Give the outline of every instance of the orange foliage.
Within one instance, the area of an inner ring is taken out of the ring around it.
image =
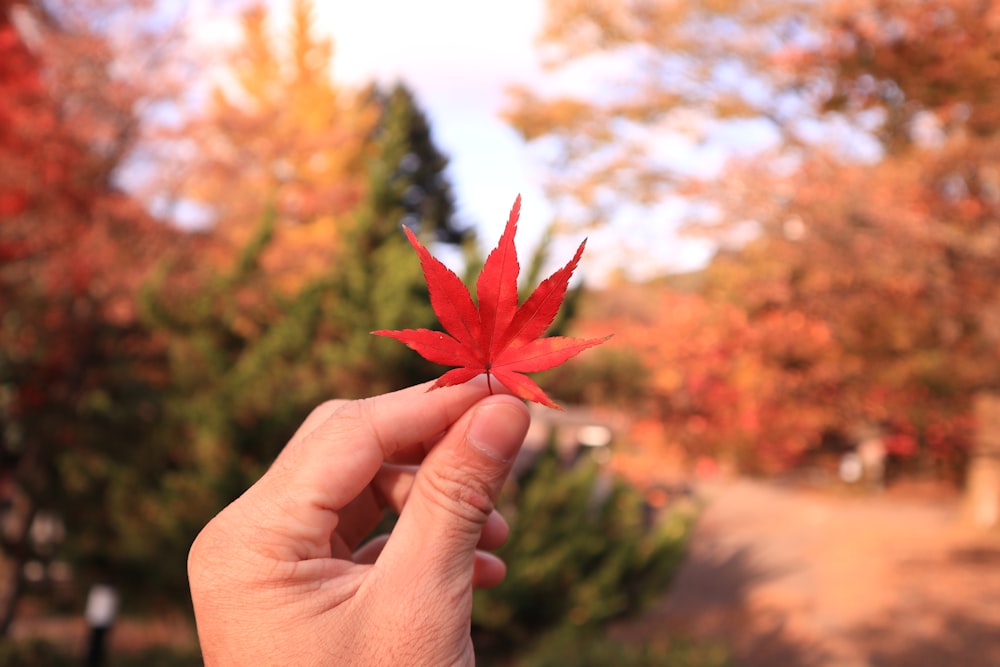
[[[585,333],[599,329],[616,332],[607,347],[625,349],[637,355],[648,372],[645,402],[637,407],[642,439],[648,447],[650,439],[660,439],[662,448],[679,445],[692,456],[717,453],[744,469],[782,469],[799,458],[810,446],[815,445],[837,416],[822,399],[835,380],[836,352],[829,346],[830,332],[824,323],[799,312],[774,312],[753,323],[739,307],[711,302],[699,295],[677,293],[667,288],[645,287],[642,301],[618,297],[618,287],[603,297],[615,300],[621,311],[581,325]],[[650,430],[650,419],[660,426]]]
[[[990,136],[1000,124],[1000,89],[995,84],[1000,78],[1000,9],[995,3],[976,0],[934,0],[923,2],[904,0],[838,0],[827,8],[830,31],[825,47],[817,52],[812,60],[819,68],[834,63],[840,69],[831,106],[885,106],[887,101],[896,108],[890,112],[903,117],[918,110],[932,110],[948,125],[961,125],[975,135]],[[885,84],[890,83],[905,94],[893,101]],[[904,135],[892,139],[906,142]]]
[[[881,424],[898,445],[896,454],[923,453],[954,471],[969,444],[970,432],[965,429],[972,393],[996,384],[1000,355],[999,299],[995,289],[1000,273],[994,259],[1000,247],[996,229],[1000,204],[992,192],[992,175],[1000,162],[994,139],[973,142],[958,136],[939,149],[914,148],[873,166],[848,166],[821,160],[807,161],[797,175],[778,186],[793,194],[779,206],[766,198],[740,197],[730,205],[760,221],[762,236],[736,255],[717,258],[711,269],[713,295],[741,304],[758,328],[775,312],[799,312],[826,325],[829,344],[839,351],[835,395],[844,431],[859,423]],[[761,182],[759,170],[749,164],[743,176]]]
[[[182,140],[199,146],[192,163],[181,169],[180,198],[203,206],[214,232],[229,245],[229,257],[247,244],[259,228],[266,210],[272,206],[277,214],[274,236],[261,261],[278,286],[292,291],[336,262],[340,235],[363,196],[372,133],[378,114],[375,104],[364,93],[340,88],[331,79],[333,42],[316,36],[312,3],[307,0],[295,0],[287,33],[274,35],[272,15],[262,6],[250,8],[242,17],[242,40],[227,63],[207,109],[198,120],[181,130]]]
[[[616,86],[538,92],[516,91],[508,117],[528,141],[540,140],[551,167],[549,187],[564,219],[600,221],[619,208],[654,206],[667,194],[685,194],[722,249],[705,273],[702,295],[650,294],[659,305],[615,320],[613,345],[635,349],[649,371],[647,414],[658,416],[692,447],[714,445],[761,456],[751,467],[777,468],[823,441],[846,443],[863,426],[882,430],[896,455],[913,455],[951,475],[960,469],[969,440],[968,415],[974,393],[1000,388],[1000,264],[1000,11],[994,3],[971,0],[841,0],[829,3],[727,2],[617,4],[600,0],[550,0],[543,55],[558,73],[601,62],[617,75]],[[733,157],[722,173],[700,183],[664,150],[663,137],[689,139],[689,157],[720,128],[739,129],[740,118],[775,131],[772,146],[743,160]]]

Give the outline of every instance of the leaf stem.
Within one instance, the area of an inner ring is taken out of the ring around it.
[[[493,395],[493,391],[491,381],[491,375],[488,371],[486,374],[487,378],[487,383],[490,395]]]

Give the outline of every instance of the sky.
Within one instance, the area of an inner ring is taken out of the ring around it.
[[[543,166],[520,138],[500,117],[509,85],[517,84],[543,90],[547,79],[540,66],[535,42],[544,18],[544,0],[509,0],[503,3],[483,3],[466,0],[316,0],[317,30],[334,41],[333,78],[339,84],[362,86],[373,80],[388,85],[401,81],[409,86],[429,118],[435,143],[451,159],[448,173],[455,191],[458,220],[476,226],[483,250],[488,251],[499,237],[516,195],[522,195],[522,210],[517,243],[522,258],[528,258],[554,214],[540,187],[544,180]],[[694,267],[704,262],[710,251],[701,245],[677,239],[669,222],[612,220],[604,229],[592,232],[580,269],[588,282],[598,282],[627,258],[630,247],[653,262],[645,273]],[[555,265],[569,259],[580,239],[562,238],[551,248]],[[289,0],[267,0],[275,17],[289,16]],[[216,25],[203,33],[215,42],[220,35]],[[650,245],[661,250],[650,254]]]

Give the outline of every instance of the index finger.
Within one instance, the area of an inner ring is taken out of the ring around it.
[[[325,441],[346,438],[360,438],[366,442],[375,444],[382,453],[383,461],[425,453],[422,449],[425,443],[432,443],[473,404],[491,393],[491,388],[481,375],[464,384],[430,391],[434,384],[430,382],[381,395],[353,401],[333,401],[317,408],[293,437],[286,450],[301,449],[304,443],[313,440]],[[413,448],[421,448],[420,452],[412,452]]]
[[[484,380],[476,379],[466,384],[429,391],[426,384],[371,398],[337,404],[331,412],[306,423],[248,495],[264,506],[256,508],[260,527],[280,532],[299,547],[284,555],[291,557],[316,557],[329,548],[330,533],[337,528],[337,513],[368,486],[385,460],[403,452],[420,448],[446,430],[473,405],[490,393]]]

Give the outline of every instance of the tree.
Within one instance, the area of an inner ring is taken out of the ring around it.
[[[823,68],[833,77],[822,100],[826,109],[856,112],[875,109],[884,121],[877,129],[881,141],[892,153],[896,147],[906,152],[928,139],[936,143],[929,135],[968,134],[981,138],[994,138],[1000,125],[996,87],[981,84],[996,81],[998,59],[995,37],[1000,25],[1000,10],[992,4],[963,0],[935,0],[919,3],[907,3],[894,0],[843,0],[829,9],[827,37],[815,51],[799,53],[794,63],[804,79]]]
[[[775,310],[752,318],[740,305],[684,291],[667,279],[646,284],[615,285],[588,295],[589,304],[575,327],[588,336],[592,330],[614,330],[615,336],[605,345],[612,360],[631,359],[639,369],[640,385],[602,380],[599,404],[612,404],[631,415],[632,427],[627,444],[642,450],[648,458],[663,450],[683,452],[689,461],[701,456],[712,456],[747,472],[778,472],[802,460],[804,453],[838,422],[839,415],[828,399],[838,382],[841,357],[831,342],[830,330],[823,321],[796,311]]]
[[[544,138],[556,157],[553,184],[569,212],[598,218],[610,208],[656,204],[672,193],[682,192],[708,232],[731,250],[720,252],[709,269],[705,295],[742,309],[751,336],[741,344],[767,363],[759,372],[781,380],[774,386],[794,386],[797,377],[818,390],[831,410],[795,436],[818,445],[831,431],[843,436],[860,423],[879,424],[902,453],[919,451],[949,471],[960,468],[971,393],[995,386],[997,341],[994,254],[996,246],[996,116],[997,10],[990,4],[961,0],[914,3],[877,0],[830,3],[604,3],[597,1],[550,3],[549,26],[542,37],[560,67],[578,66],[603,54],[645,64],[637,78],[607,102],[578,96],[549,99],[520,94],[510,116],[528,140]],[[776,143],[744,158],[734,154],[721,173],[702,183],[676,169],[664,149],[664,136],[692,117],[699,137],[754,119],[773,128]],[[767,331],[780,321],[820,325],[835,351],[834,375],[825,353],[792,363],[770,356]]]
[[[448,161],[433,143],[428,122],[409,89],[398,83],[387,94],[373,88],[369,93],[382,111],[373,136],[373,155],[367,169],[367,193],[352,222],[343,233],[343,246],[338,262],[340,268],[330,287],[332,315],[328,322],[338,322],[341,332],[330,339],[329,355],[342,359],[341,390],[356,396],[396,388],[416,379],[433,377],[433,368],[404,348],[369,334],[376,329],[434,327],[436,322],[420,265],[401,231],[406,224],[427,241],[433,241],[467,250],[475,242],[470,228],[460,226],[455,222],[453,197],[445,170]]]
[[[838,388],[845,423],[879,423],[902,449],[918,454],[950,476],[959,477],[969,439],[971,397],[978,391],[996,389],[998,332],[994,314],[1000,304],[995,296],[998,205],[998,122],[992,98],[1000,56],[994,46],[1000,26],[995,9],[985,4],[960,1],[919,3],[889,2],[842,3],[830,14],[828,35],[820,48],[795,58],[798,77],[827,77],[829,94],[818,101],[831,112],[882,118],[873,129],[885,156],[873,165],[845,165],[818,155],[810,158],[780,185],[784,198],[767,200],[744,191],[727,203],[760,223],[760,237],[743,256],[745,270],[728,289],[755,311],[765,308],[798,309],[826,321],[847,362]],[[749,183],[748,170],[734,172],[736,183]],[[759,271],[766,264],[777,270]]]
[[[591,641],[602,635],[611,621],[637,613],[667,586],[683,556],[690,517],[679,510],[667,516],[655,516],[636,491],[586,459],[567,469],[551,445],[505,496],[503,512],[513,522],[510,538],[500,553],[508,564],[508,576],[497,588],[477,592],[473,610],[473,637],[481,657],[488,664],[515,664],[512,659],[536,656],[543,663],[554,638],[570,636],[574,642]]]
[[[341,87],[332,80],[333,41],[316,35],[314,9],[311,0],[295,0],[291,5],[290,22],[283,33],[275,33],[276,17],[262,4],[252,6],[242,14],[240,43],[225,58],[207,104],[191,111],[192,117],[167,144],[175,146],[175,153],[192,155],[176,167],[174,181],[160,184],[160,196],[173,202],[181,219],[186,211],[197,211],[196,221],[209,227],[228,244],[223,259],[231,262],[253,237],[262,211],[271,204],[276,210],[274,238],[261,262],[283,288],[292,293],[311,278],[322,274],[344,242],[340,235],[364,196],[364,176],[378,111],[364,93]]]
[[[745,138],[751,150],[772,144],[777,133],[793,144],[800,142],[808,128],[797,125],[809,107],[801,102],[812,94],[811,84],[790,81],[785,71],[775,66],[787,45],[811,41],[818,3],[733,0],[693,3],[664,0],[622,3],[611,0],[549,0],[540,42],[541,57],[549,75],[545,93],[515,86],[505,116],[527,142],[536,144],[548,170],[547,192],[564,224],[596,224],[635,207],[654,209],[686,188],[694,178],[716,171],[720,153],[737,138]]]
[[[52,547],[32,539],[32,525],[40,514],[62,518],[75,551],[92,564],[114,547],[108,541],[121,536],[112,529],[129,465],[141,461],[142,450],[135,445],[159,414],[155,389],[162,380],[163,362],[155,337],[136,320],[133,295],[151,262],[178,237],[149,218],[141,207],[117,189],[114,178],[138,136],[134,114],[144,91],[111,74],[117,60],[107,41],[61,5],[0,3],[0,88],[5,103],[0,108],[0,202],[4,218],[0,230],[0,397],[0,444],[5,512],[3,531],[4,577],[0,632],[8,631],[23,584],[23,566],[30,559],[52,559]]]
[[[419,264],[401,231],[403,222],[445,239],[471,239],[470,232],[455,227],[444,161],[434,144],[424,116],[409,91],[399,85],[390,95],[378,96],[383,109],[373,140],[365,200],[338,234],[342,242],[322,274],[312,276],[294,291],[275,283],[266,261],[281,222],[275,207],[261,211],[254,236],[233,261],[215,264],[209,273],[183,264],[164,265],[156,279],[147,284],[141,302],[145,323],[164,337],[168,353],[170,383],[162,396],[167,418],[153,446],[173,454],[160,473],[157,516],[162,520],[144,528],[146,559],[154,559],[153,552],[172,553],[172,560],[160,566],[160,576],[168,581],[184,576],[184,553],[199,528],[215,513],[256,481],[311,409],[326,399],[364,397],[429,379],[436,371],[407,350],[387,345],[369,333],[381,326],[431,326],[434,320]],[[190,280],[177,281],[176,271],[193,271]],[[423,198],[413,196],[417,186],[422,187]]]

